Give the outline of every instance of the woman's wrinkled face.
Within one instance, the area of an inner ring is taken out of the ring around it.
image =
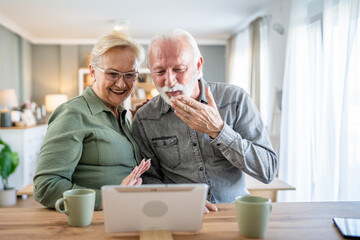
[[[106,74],[99,69],[109,72],[109,70],[124,73],[138,72],[138,65],[135,52],[128,48],[120,48],[116,47],[110,49],[102,55],[100,57],[98,66],[90,66],[91,74],[94,80],[93,89],[96,94],[110,109],[114,110],[130,96],[133,90],[135,85],[135,81],[126,81],[123,74],[117,81],[111,80],[107,80],[110,78]]]

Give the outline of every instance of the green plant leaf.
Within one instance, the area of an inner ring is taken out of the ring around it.
[[[3,181],[4,189],[7,189],[8,187],[7,185],[9,176],[14,172],[19,164],[19,157],[17,153],[12,152],[10,146],[0,139],[0,145],[4,145],[0,152],[0,175]]]
[[[0,174],[3,179],[7,179],[9,176],[12,169],[12,163],[10,155],[10,153],[6,151],[1,151],[0,165],[1,169],[0,170]]]
[[[16,169],[19,164],[19,157],[17,153],[12,153],[14,152],[10,153],[10,156],[12,165],[11,168],[12,166],[10,173],[11,175],[14,171],[15,172]]]

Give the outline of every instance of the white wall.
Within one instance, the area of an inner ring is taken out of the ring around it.
[[[267,105],[266,107],[271,110],[265,118],[268,119],[266,125],[270,127],[271,125],[272,114],[273,110],[275,93],[276,89],[282,89],[285,66],[285,61],[286,45],[288,29],[289,17],[290,11],[291,1],[287,0],[277,0],[268,10],[269,20],[268,37],[269,73],[269,89],[267,94],[268,98]],[[284,27],[284,33],[285,34],[281,35],[273,29],[274,24],[278,23]]]
[[[27,40],[23,39],[21,40],[22,48],[22,60],[21,58],[22,64],[22,83],[20,88],[22,93],[19,97],[19,101],[31,100],[32,98],[32,45]]]
[[[12,32],[1,26],[0,27],[0,89],[6,89],[11,88],[15,89],[19,103],[31,99],[32,90],[31,85],[31,79],[32,75],[31,68],[31,54],[32,56],[31,48],[31,44],[26,40],[20,37],[16,34]]]
[[[32,48],[32,93],[33,97],[32,100],[41,105],[45,103],[45,94],[56,94],[60,93],[60,59],[59,55],[60,49],[58,45],[33,45]]]
[[[19,99],[20,92],[19,88],[20,82],[20,49],[19,45],[20,39],[17,35],[0,26],[0,85],[0,89],[6,89],[11,88],[15,89]]]
[[[267,94],[268,98],[267,105],[267,115],[266,117],[269,135],[274,149],[279,154],[280,140],[280,135],[281,113],[278,108],[274,109],[274,105],[278,103],[275,97],[277,89],[282,91],[285,68],[288,28],[290,16],[291,1],[287,0],[277,0],[269,9],[269,15],[271,16],[269,20],[268,45],[269,53],[269,86]],[[274,30],[274,24],[278,24],[282,26],[284,30],[284,34],[282,35],[278,32]]]
[[[199,49],[204,59],[203,69],[204,79],[209,82],[226,82],[225,76],[226,68],[226,46],[224,45],[212,46],[205,46],[199,45]]]

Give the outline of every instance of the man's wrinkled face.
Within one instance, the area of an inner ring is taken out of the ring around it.
[[[194,56],[191,48],[185,39],[178,40],[164,40],[153,43],[151,48],[149,57],[150,63],[150,69],[156,86],[162,98],[170,105],[170,98],[182,95],[193,97],[194,88],[197,86],[198,74],[197,66],[194,62]]]
[[[165,86],[161,88],[156,85],[157,90],[158,90],[160,95],[163,99],[164,101],[170,105],[171,105],[170,98],[181,94],[186,96],[190,98],[198,82],[198,76],[196,72],[194,72],[190,81],[190,82],[184,85],[179,83],[174,83],[176,84],[172,87]]]

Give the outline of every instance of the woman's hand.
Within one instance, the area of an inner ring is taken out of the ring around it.
[[[151,159],[148,159],[146,162],[144,158],[139,165],[140,166],[136,166],[130,174],[126,177],[125,177],[120,185],[125,185],[129,186],[140,185],[142,184],[142,179],[139,177],[150,168],[151,163]],[[101,203],[100,210],[104,209]]]
[[[129,109],[132,114],[132,117],[134,117],[135,113],[144,105],[150,100],[148,99],[145,100],[141,102],[135,106],[135,109]]]
[[[125,185],[129,186],[140,185],[142,184],[142,179],[139,177],[150,168],[151,163],[151,159],[148,159],[146,162],[144,158],[139,165],[140,166],[136,166],[130,174],[126,177],[125,177],[120,185]]]

